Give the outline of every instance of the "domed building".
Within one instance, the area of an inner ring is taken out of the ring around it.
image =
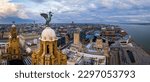
[[[43,31],[40,38],[40,47],[38,51],[33,52],[32,57],[32,64],[35,65],[63,65],[67,64],[67,59],[66,55],[61,52],[61,51],[57,49],[57,37],[54,30],[52,28],[48,27],[46,27]]]

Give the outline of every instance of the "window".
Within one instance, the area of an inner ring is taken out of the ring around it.
[[[53,52],[54,54],[55,47],[53,43]]]
[[[49,52],[49,45],[47,45],[47,55]]]
[[[16,51],[14,48],[14,55]]]

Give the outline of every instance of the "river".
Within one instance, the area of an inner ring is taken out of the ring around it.
[[[135,42],[139,45],[146,51],[150,54],[150,25],[143,25],[129,24],[122,24],[118,25],[122,27],[120,28],[123,28],[127,33],[128,31],[129,36],[130,34],[131,36]]]

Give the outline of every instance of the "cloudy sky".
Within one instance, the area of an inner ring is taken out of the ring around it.
[[[12,21],[16,21],[16,23],[23,23],[36,21],[37,22],[44,22],[44,20],[40,15],[40,13],[45,12],[52,11],[54,14],[52,20],[52,22],[57,23],[69,23],[72,21],[79,23],[149,23],[150,21],[150,0],[0,0],[0,23],[11,23]]]

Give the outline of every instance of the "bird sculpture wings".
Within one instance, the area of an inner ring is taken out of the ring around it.
[[[49,14],[43,13],[40,14],[41,16],[45,18],[46,21],[45,25],[49,26],[49,23],[51,20],[52,15],[53,17],[52,12],[49,12]]]

